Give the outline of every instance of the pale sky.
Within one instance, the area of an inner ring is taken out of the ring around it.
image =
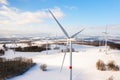
[[[80,29],[85,28],[85,31],[81,34],[90,35],[100,35],[105,31],[105,27],[107,24],[108,28],[108,32],[111,34],[115,34],[120,35],[120,0],[0,0],[0,37],[6,35],[4,36],[18,34],[36,34],[47,33],[57,35],[63,35],[63,34],[59,27],[49,13],[48,10],[49,9],[51,10],[59,21],[68,32],[70,34],[80,30]]]

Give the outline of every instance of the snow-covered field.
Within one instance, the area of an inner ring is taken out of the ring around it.
[[[108,55],[106,55],[104,51],[104,47],[96,47],[81,45],[75,45],[77,44],[73,45],[73,46],[77,52],[73,52],[73,80],[109,80],[107,79],[111,76],[113,76],[113,80],[120,80],[120,71],[100,71],[96,69],[96,62],[100,59],[107,63],[111,60],[113,60],[117,63],[116,64],[120,66],[120,51],[118,50],[110,50],[108,51]],[[60,73],[60,69],[62,62],[62,58],[63,60],[64,53],[61,53],[60,50],[48,50],[48,54],[46,54],[46,51],[40,52],[17,52],[14,54],[15,53],[11,50],[8,50],[5,55],[0,57],[12,58],[21,56],[22,57],[32,58],[35,63],[36,61],[37,65],[33,67],[25,73],[22,75],[9,79],[7,80],[69,80],[69,53],[67,53],[64,65],[62,70]],[[47,64],[47,71],[44,71],[44,72],[40,69],[40,65],[43,64]],[[60,48],[65,48],[65,46],[59,45]],[[54,46],[55,45],[51,46],[54,47]],[[101,48],[101,52],[100,50]]]

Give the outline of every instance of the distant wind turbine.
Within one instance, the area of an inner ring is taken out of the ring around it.
[[[15,55],[15,53],[16,43],[15,38],[12,42],[13,46],[13,51]]]
[[[46,54],[48,54],[48,37],[46,40]]]
[[[49,10],[50,13],[57,23],[67,38],[68,43],[69,41],[70,49],[70,67],[69,65],[70,73],[70,80],[72,80],[72,38],[73,38],[83,31],[85,29],[83,29],[71,36],[70,37],[66,31],[58,21],[52,12]],[[65,52],[62,64],[61,69],[62,70],[63,65],[66,54]]]
[[[106,32],[102,32],[105,34],[105,54],[107,54],[107,46],[108,36],[107,25],[105,31]]]

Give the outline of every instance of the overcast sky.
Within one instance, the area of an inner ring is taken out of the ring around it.
[[[59,21],[68,32],[70,34],[80,30],[80,29],[85,28],[85,30],[83,33],[83,34],[100,35],[105,31],[105,26],[108,26],[108,32],[111,34],[120,34],[120,0],[0,0],[0,36],[5,35],[23,34],[29,34],[33,33],[35,34],[46,33],[58,35],[62,35],[62,32],[59,27],[49,13],[48,10],[49,9],[51,10]]]

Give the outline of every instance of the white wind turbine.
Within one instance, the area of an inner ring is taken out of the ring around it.
[[[70,37],[66,31],[58,21],[52,12],[49,10],[50,13],[57,23],[67,38],[68,43],[69,41],[70,49],[70,67],[69,65],[70,73],[70,80],[72,80],[72,39],[77,35],[84,30],[85,29],[83,29],[71,36]],[[61,69],[61,71],[64,63],[64,62],[66,54],[65,52],[63,59]]]
[[[102,32],[105,34],[105,46],[106,50],[105,48],[105,54],[107,54],[107,46],[108,36],[107,25],[105,31],[106,32]]]
[[[14,48],[13,52],[14,50],[14,54],[15,54],[16,42],[17,41],[13,40]]]
[[[16,40],[14,36],[11,37],[13,38],[11,42],[11,43],[13,47],[12,46],[13,50],[14,55],[16,51],[15,52],[16,44]]]
[[[48,38],[46,38],[46,54],[48,54]]]

